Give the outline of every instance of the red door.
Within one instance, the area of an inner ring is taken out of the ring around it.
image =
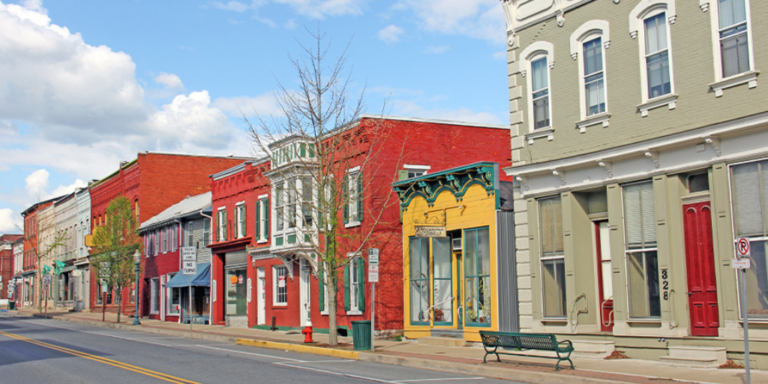
[[[684,215],[685,245],[688,282],[688,292],[691,332],[692,336],[718,336],[719,321],[715,271],[712,239],[711,210],[709,201],[683,205]]]
[[[607,221],[594,222],[595,252],[597,263],[598,298],[600,309],[601,332],[611,332],[613,328],[613,309],[612,272],[610,248],[610,227]]]

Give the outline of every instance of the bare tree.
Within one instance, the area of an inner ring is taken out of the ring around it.
[[[253,123],[243,114],[256,150],[270,155],[271,169],[266,173],[273,185],[273,210],[277,228],[296,237],[295,246],[273,247],[273,252],[285,256],[294,255],[307,261],[328,292],[329,345],[337,345],[337,295],[339,278],[363,250],[376,244],[376,229],[380,226],[385,208],[395,203],[388,183],[372,183],[375,177],[395,182],[398,172],[387,174],[381,167],[380,155],[390,139],[391,131],[383,119],[366,119],[366,124],[359,123],[364,106],[364,88],[356,98],[350,97],[351,76],[347,69],[347,45],[336,60],[328,59],[331,44],[327,43],[325,33],[308,31],[312,38],[313,46],[299,44],[304,53],[298,58],[288,56],[298,77],[298,90],[287,89],[278,79],[279,88],[276,97],[280,112],[277,116],[268,119],[257,115]],[[368,203],[363,211],[363,197],[374,198],[376,204]],[[398,138],[400,149],[400,161],[406,140]]]
[[[129,287],[135,280],[135,275],[133,254],[140,249],[141,243],[138,231],[138,221],[131,208],[130,201],[122,195],[111,201],[106,211],[106,224],[96,227],[93,239],[93,248],[96,254],[94,264],[99,272],[99,276],[109,287],[114,289],[118,305],[117,314],[117,322],[119,323],[122,310],[122,292],[125,287]]]
[[[59,248],[64,248],[69,238],[66,230],[60,231],[56,231],[55,217],[52,211],[49,216],[39,216],[38,225],[38,233],[34,236],[29,238],[32,242],[32,250],[35,254],[37,266],[37,270],[39,274],[38,283],[38,304],[39,312],[42,313],[44,306],[43,304],[44,296],[47,295],[47,290],[44,290],[43,277],[47,274],[46,269],[55,268],[55,264],[49,267],[46,262],[53,261],[53,257]],[[53,209],[53,205],[48,208]]]

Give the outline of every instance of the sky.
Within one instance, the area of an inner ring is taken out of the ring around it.
[[[499,0],[261,0],[217,1],[84,0],[16,1],[0,0],[0,233],[20,233],[22,211],[38,201],[65,194],[116,171],[120,161],[131,161],[142,151],[221,155],[251,156],[253,149],[240,111],[251,117],[280,116],[275,101],[281,84],[291,92],[299,82],[289,58],[302,56],[302,45],[314,44],[309,31],[325,33],[331,63],[346,49],[351,79],[349,90],[354,97],[364,91],[365,113],[495,124],[507,124],[508,105],[504,15]]]

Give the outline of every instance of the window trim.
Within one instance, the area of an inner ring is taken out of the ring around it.
[[[543,274],[543,262],[553,260],[563,260],[565,263],[565,247],[564,245],[562,254],[557,254],[549,256],[544,256],[542,227],[541,212],[541,202],[547,200],[556,199],[560,199],[561,218],[562,220],[562,196],[558,194],[556,195],[546,196],[536,199],[537,234],[538,236],[537,246],[539,247],[538,258],[538,262],[540,286],[540,293],[541,317],[542,321],[558,321],[567,319],[567,308],[564,316],[545,316],[545,290]],[[562,299],[567,305],[567,289],[566,291],[566,296]]]
[[[641,113],[641,117],[646,117],[649,110],[665,105],[671,110],[675,109],[677,97],[676,92],[674,70],[674,57],[672,43],[671,25],[675,23],[676,19],[676,15],[675,0],[643,0],[630,12],[629,19],[630,36],[638,42],[640,68],[641,94],[641,103],[637,107]],[[670,92],[666,94],[653,98],[648,98],[649,83],[648,83],[646,54],[645,47],[645,19],[656,16],[661,13],[665,13],[665,25],[667,29],[667,56],[669,65],[670,87]]]
[[[272,283],[273,281],[272,288],[273,292],[272,297],[272,302],[273,306],[278,307],[288,307],[288,289],[287,291],[288,283],[288,273],[287,266],[283,265],[272,265],[272,272],[273,276]],[[285,269],[286,283],[285,289],[286,291],[285,295],[286,297],[285,302],[278,302],[278,276],[279,278],[278,269],[283,268]]]
[[[554,125],[552,113],[553,107],[552,96],[553,94],[551,72],[555,65],[554,48],[553,44],[545,41],[539,41],[531,44],[522,51],[520,56],[524,62],[524,67],[521,71],[521,75],[526,78],[526,91],[528,119],[528,134],[531,135],[542,132],[551,131]],[[548,85],[550,99],[549,104],[549,126],[536,129],[535,123],[532,93],[533,86],[532,82],[532,62],[542,57],[546,55],[549,86]],[[548,140],[553,140],[552,134],[544,136],[548,136]],[[539,134],[535,137],[541,137]],[[531,75],[527,76],[529,72]]]
[[[574,31],[570,38],[570,51],[573,60],[577,61],[579,72],[580,115],[582,120],[575,122],[581,133],[586,132],[586,127],[592,125],[601,124],[606,128],[609,124],[609,110],[607,79],[607,65],[606,53],[611,44],[610,35],[610,26],[607,20],[591,20],[586,22]],[[601,38],[602,50],[603,82],[605,105],[605,111],[591,115],[587,115],[586,100],[584,65],[584,44],[598,38]]]
[[[166,298],[165,302],[166,308],[166,316],[180,316],[182,311],[178,310],[174,312],[171,308],[172,304],[172,297],[174,289],[180,290],[182,288],[170,288],[166,287]],[[167,275],[166,282],[170,281],[177,273],[168,273]],[[182,306],[181,292],[179,291],[179,306]]]
[[[247,227],[245,222],[247,217],[245,201],[244,200],[235,204],[235,210],[236,222],[235,229],[236,239],[242,238],[246,236]]]
[[[719,2],[715,0],[713,5],[709,7],[713,53],[714,82],[709,84],[710,90],[714,92],[717,98],[722,97],[724,89],[747,83],[750,89],[757,87],[757,75],[760,73],[755,69],[753,33],[752,29],[751,14],[751,0],[744,0],[746,11],[746,28],[748,40],[747,48],[749,55],[749,70],[727,77],[723,77],[722,56],[722,51],[720,45],[719,6]]]
[[[347,257],[349,260],[349,276],[347,277],[349,280],[349,304],[350,310],[345,312],[348,315],[362,315],[365,308],[359,308],[359,294],[365,294],[365,281],[357,281],[355,294],[353,297],[352,291],[353,281],[359,278],[360,275],[358,263],[362,260],[363,264],[365,264],[365,260],[363,259],[362,254],[358,252],[359,253],[348,253]]]
[[[358,210],[357,208],[358,198],[362,199],[361,193],[358,193],[357,188],[358,178],[362,178],[362,171],[360,165],[346,170],[346,176],[347,190],[349,194],[347,198],[348,222],[344,224],[346,229],[347,228],[357,227],[361,225],[362,220],[358,220]],[[353,190],[358,197],[353,198],[352,195]]]
[[[159,277],[149,278],[150,284],[150,314],[159,314],[161,306],[160,301],[160,281]],[[157,282],[157,286],[155,286],[155,281]],[[98,296],[101,297],[100,293]],[[156,305],[157,309],[154,308]],[[153,303],[153,299],[155,300]]]
[[[422,176],[428,174],[428,173],[431,168],[431,166],[425,165],[416,165],[406,164],[402,167],[407,171],[409,172],[413,171],[417,172],[419,171],[423,171],[423,173],[422,174],[418,176],[414,176],[413,178]],[[413,177],[408,177],[408,179],[412,178]]]

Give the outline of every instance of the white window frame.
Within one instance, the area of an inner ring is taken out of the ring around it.
[[[285,193],[286,189],[286,182],[282,180],[274,184],[273,192],[274,200],[275,200],[272,205],[273,216],[272,225],[273,233],[278,234],[282,234],[286,227],[285,213],[286,209],[286,197]]]
[[[749,66],[749,70],[729,77],[723,77],[722,56],[722,51],[720,45],[719,4],[719,0],[712,0],[713,4],[708,7],[710,14],[713,51],[713,62],[715,78],[715,82],[709,85],[711,90],[714,91],[716,97],[722,97],[724,89],[747,83],[749,88],[755,88],[757,85],[757,72],[755,68],[753,37],[751,17],[751,0],[745,0],[746,14],[746,31],[748,39]]]
[[[649,110],[666,105],[671,110],[675,110],[677,97],[675,84],[671,25],[675,23],[676,19],[676,13],[675,0],[641,0],[630,13],[629,18],[630,34],[632,38],[637,40],[639,52],[641,88],[641,97],[642,103],[636,107],[641,113],[641,117],[646,117]],[[670,93],[650,99],[648,96],[649,86],[647,72],[645,30],[645,19],[656,16],[661,13],[665,13],[665,23],[667,35],[667,54],[669,65],[670,87]]]
[[[226,206],[222,206],[224,207],[219,207],[217,211],[217,228],[216,238],[218,242],[222,242],[227,240],[225,239],[224,238],[224,228],[227,224],[226,222],[222,223],[224,214],[222,213],[226,211]]]
[[[533,43],[528,46],[521,52],[520,57],[523,62],[524,67],[521,71],[521,75],[526,78],[526,97],[528,100],[527,105],[529,133],[525,136],[528,140],[529,144],[533,144],[533,139],[540,137],[547,137],[550,141],[554,139],[552,133],[554,125],[553,114],[553,105],[552,70],[555,64],[554,49],[553,44],[545,41],[539,41]],[[533,72],[531,63],[546,56],[547,64],[547,68],[549,107],[549,126],[535,129],[534,105],[532,97],[533,83],[532,85]]]
[[[245,237],[245,231],[243,231],[242,226],[246,219],[247,215],[245,211],[246,206],[245,205],[245,200],[240,202],[236,203],[235,210],[236,225],[235,232],[236,236],[234,237],[238,239]]]
[[[431,168],[431,166],[425,165],[415,165],[405,164],[404,167],[408,172],[409,173],[408,178],[409,179],[422,176],[428,174],[428,172]],[[422,172],[418,175],[410,176],[411,172],[415,173]]]
[[[180,310],[172,310],[172,294],[174,289],[179,290],[183,288],[170,288],[166,287],[166,301],[165,299],[166,307],[166,314],[172,316],[180,316]],[[170,281],[177,273],[169,273],[167,276],[166,281]],[[181,296],[181,292],[179,292],[179,307],[182,303]]]
[[[317,218],[316,217],[316,210],[315,193],[311,175],[304,175],[297,179],[301,184],[301,188],[297,188],[297,214],[300,218],[299,222],[297,226],[305,230],[311,229],[315,226]],[[310,201],[305,201],[305,180],[308,180],[310,185],[311,190]],[[310,225],[305,225],[304,205],[308,203],[309,209],[309,213],[311,221]],[[302,193],[298,193],[299,189]]]
[[[273,285],[272,283],[273,292],[272,296],[273,300],[273,306],[288,306],[288,293],[287,289],[288,283],[288,277],[289,275],[287,270],[287,266],[283,265],[275,265],[272,268],[273,279],[272,277]],[[279,277],[278,270],[278,269],[283,268],[286,270],[285,274],[286,278],[285,280],[286,298],[286,302],[278,302],[278,275]]]
[[[193,246],[194,242],[194,220],[191,220],[186,223],[184,234],[184,238],[185,246],[189,247]]]
[[[155,277],[150,279],[150,314],[160,314],[160,282],[159,277]]]
[[[357,281],[359,276],[358,267],[358,262],[363,259],[360,253],[350,253],[347,255],[350,260],[349,269],[350,273],[349,280],[349,290],[350,310],[345,313],[348,315],[363,315],[363,309],[359,308],[359,295],[364,294],[365,288],[365,282]],[[354,285],[354,291],[352,290]]]
[[[156,229],[153,233],[154,244],[153,251],[153,256],[155,256],[159,255],[160,249],[160,231]]]
[[[360,193],[357,190],[358,183],[357,182],[359,177],[362,177],[362,173],[360,165],[347,170],[347,186],[349,195],[347,199],[348,211],[348,221],[345,225],[345,228],[357,227],[361,225],[361,221],[358,220],[357,204]]]
[[[172,245],[172,251],[175,252],[178,250],[178,246],[179,240],[178,242],[179,234],[179,228],[180,228],[178,224],[175,224],[171,226],[172,237],[171,235]]]
[[[257,243],[266,243],[270,240],[268,238],[269,228],[267,228],[267,220],[264,214],[264,211],[269,209],[267,202],[269,195],[265,194],[258,196],[257,206],[258,218],[260,224],[259,229],[261,233],[257,234]]]
[[[607,63],[606,55],[611,42],[610,37],[610,25],[608,21],[602,20],[591,20],[584,23],[571,34],[570,39],[570,51],[573,60],[577,61],[579,72],[579,87],[581,120],[575,124],[581,133],[585,133],[588,126],[600,124],[604,127],[609,127],[609,122],[610,114],[608,98]],[[585,77],[584,70],[584,44],[598,38],[601,38],[602,47],[603,85],[606,111],[588,116]]]
[[[323,289],[324,297],[324,308],[319,312],[323,316],[328,316],[329,312],[329,301],[328,286],[327,282],[330,280],[328,276],[329,275],[328,270],[327,263],[324,261],[320,261],[324,266],[324,270],[323,277],[324,281],[320,281],[319,284],[324,284],[324,291]],[[319,272],[318,277],[319,279]]]

